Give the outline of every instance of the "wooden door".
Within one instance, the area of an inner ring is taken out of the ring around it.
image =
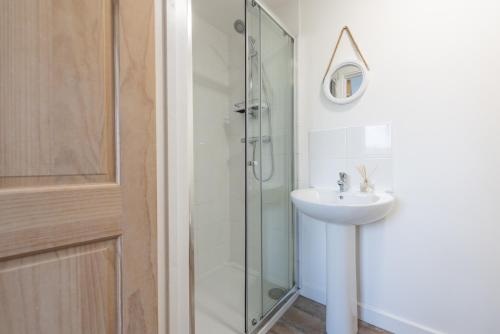
[[[140,334],[157,333],[155,119],[154,26],[154,0],[0,0],[0,334],[90,334],[111,333]]]

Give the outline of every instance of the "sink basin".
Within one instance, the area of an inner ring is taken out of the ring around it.
[[[327,291],[326,327],[328,334],[358,334],[356,259],[356,226],[375,222],[385,217],[393,207],[394,197],[386,193],[361,193],[345,192],[341,193],[331,188],[312,188],[296,190],[291,193],[291,198],[297,209],[308,216],[326,223]]]
[[[342,225],[361,225],[371,223],[379,220],[383,218],[389,213],[392,208],[394,200],[392,195],[385,193],[352,193],[350,192],[342,193],[330,188],[311,188],[296,190],[290,194],[293,202],[298,209],[305,214],[315,219],[330,223]]]

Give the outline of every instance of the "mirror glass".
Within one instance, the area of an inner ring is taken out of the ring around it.
[[[331,77],[329,86],[329,90],[332,96],[336,98],[348,98],[352,96],[358,92],[361,88],[363,83],[364,78],[362,69],[359,67],[351,64],[347,64],[340,67],[335,71]]]

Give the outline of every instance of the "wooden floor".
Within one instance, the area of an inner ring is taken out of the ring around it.
[[[300,296],[291,307],[274,326],[268,333],[271,334],[325,334],[326,332],[325,324],[326,314],[326,310],[325,306],[304,297]],[[389,334],[389,332],[384,331],[361,321],[360,320],[358,334]]]

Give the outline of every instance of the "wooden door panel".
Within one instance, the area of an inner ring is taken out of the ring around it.
[[[156,157],[154,26],[154,0],[0,0],[0,334],[57,334],[62,333],[157,334]]]
[[[114,175],[114,111],[114,13],[112,0],[87,0],[83,1],[53,0],[0,0],[0,80],[2,84],[0,92],[0,177],[57,176],[53,178],[44,178],[45,184],[55,183],[66,184],[73,179],[79,183],[86,180],[111,181]],[[4,180],[4,186],[31,185],[28,179]],[[91,175],[106,175],[98,178],[82,178]],[[65,178],[71,175],[81,176],[78,178]]]
[[[119,269],[116,239],[26,257],[18,258],[0,263],[0,334],[30,334],[39,333],[62,334],[108,334],[117,332],[119,301]]]
[[[123,215],[121,188],[117,185],[91,185],[87,186],[80,186],[24,189],[4,191],[0,191],[0,259],[22,254],[36,252],[41,250],[57,248],[67,245],[92,241],[121,235]]]

